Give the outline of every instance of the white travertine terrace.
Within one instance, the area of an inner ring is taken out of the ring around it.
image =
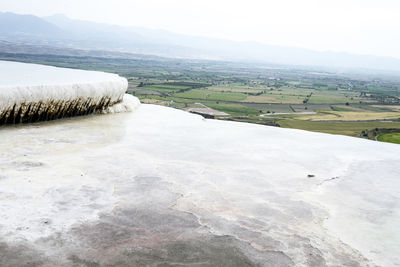
[[[127,80],[115,74],[99,72],[60,68],[40,65],[4,61],[0,61],[0,124],[9,124],[23,122],[29,122],[40,121],[87,114],[95,112],[103,112],[113,105],[122,102],[127,86]]]
[[[400,266],[400,146],[355,138],[242,123],[210,120],[178,110],[152,105],[140,105],[135,112],[83,117],[0,128],[0,266]]]

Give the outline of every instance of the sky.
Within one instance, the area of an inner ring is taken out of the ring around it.
[[[0,0],[0,11],[6,11],[24,14],[32,14],[40,16],[46,16],[61,13],[73,18],[126,26],[136,26],[168,30],[178,33],[241,41],[253,41],[268,44],[307,48],[322,51],[336,51],[384,56],[400,57],[400,0],[241,0],[89,0]]]

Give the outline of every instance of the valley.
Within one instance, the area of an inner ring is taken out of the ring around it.
[[[58,55],[0,53],[0,59],[36,63],[64,67],[103,71],[116,73],[127,78],[129,82],[128,93],[137,96],[141,102],[166,106],[189,111],[210,118],[245,122],[366,138],[375,140],[374,129],[390,129],[395,132],[400,132],[400,78],[386,74],[374,74],[350,71],[341,73],[328,70],[305,67],[292,67],[277,65],[201,60],[175,59],[151,57],[143,57],[130,58]]]

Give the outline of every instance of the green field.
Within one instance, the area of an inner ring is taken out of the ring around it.
[[[181,93],[174,94],[175,97],[188,99],[201,100],[214,100],[229,101],[227,102],[234,101],[241,101],[245,99],[247,95],[239,93],[235,93],[225,92],[227,93],[220,92],[216,92],[209,90],[205,89],[199,90],[201,89],[195,89],[193,90],[192,90]]]
[[[391,143],[400,144],[400,133],[383,133],[385,134],[380,134],[377,138],[378,141],[387,142]]]
[[[230,104],[232,105],[216,104],[208,104],[207,106],[214,109],[227,113],[231,115],[241,116],[258,115],[259,115],[260,111],[252,108],[250,108],[246,107],[242,105],[238,105]]]
[[[278,120],[277,123],[281,126],[287,128],[292,128],[305,130],[319,132],[337,134],[352,136],[358,137],[362,131],[378,128],[382,129],[389,128],[400,128],[400,122],[369,122],[348,122],[326,121],[312,121],[290,120]]]

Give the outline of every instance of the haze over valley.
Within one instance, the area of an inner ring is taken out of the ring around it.
[[[2,12],[0,16],[0,40],[17,43],[52,46],[63,48],[69,48],[91,50],[101,50],[161,56],[172,58],[205,59],[232,61],[239,61],[287,65],[308,66],[318,66],[331,69],[358,69],[383,70],[400,72],[400,59],[388,57],[365,55],[359,55],[341,52],[320,52],[308,49],[284,46],[269,45],[253,42],[242,42],[178,34],[164,30],[151,29],[140,27],[125,27],[80,20],[73,20],[62,14],[44,17],[39,17],[31,15],[24,15]]]

